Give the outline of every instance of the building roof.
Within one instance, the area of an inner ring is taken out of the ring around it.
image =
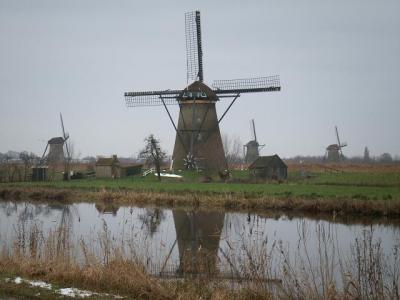
[[[270,166],[274,164],[278,164],[282,166],[286,167],[286,165],[277,154],[270,156],[261,156],[256,159],[249,167],[249,169],[264,168]]]
[[[48,142],[48,144],[63,144],[64,142],[64,138],[62,137],[53,137],[55,138],[51,138]]]
[[[109,158],[99,158],[96,163],[96,166],[112,166],[119,163],[118,159],[116,157],[113,157]]]
[[[143,167],[143,164],[139,163],[132,163],[130,164],[124,164],[120,166],[123,168],[128,168],[139,167]]]

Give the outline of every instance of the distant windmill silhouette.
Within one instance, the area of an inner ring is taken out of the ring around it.
[[[256,132],[254,119],[251,120],[251,125],[252,129],[253,139],[248,142],[248,143],[244,145],[245,155],[245,162],[246,164],[250,164],[256,160],[259,156],[259,150],[261,150],[264,146],[265,148],[265,144],[261,145],[258,143],[257,138]]]
[[[41,160],[41,164],[52,164],[65,163],[65,171],[68,175],[69,171],[70,154],[67,141],[69,138],[69,134],[65,132],[63,120],[61,112],[60,114],[61,127],[63,136],[61,137],[54,137],[49,140],[48,141],[42,156]],[[64,155],[64,145],[66,150],[67,156]],[[46,154],[48,149],[49,149],[47,156]]]
[[[329,145],[326,149],[325,159],[328,161],[334,162],[338,162],[344,159],[344,154],[343,156],[342,148],[347,146],[347,142],[345,142],[341,143],[340,140],[337,126],[335,126],[335,131],[337,140],[337,144],[333,144]]]

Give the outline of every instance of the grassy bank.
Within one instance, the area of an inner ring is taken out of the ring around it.
[[[221,182],[216,177],[212,182],[206,183],[202,182],[205,176],[197,173],[183,172],[183,179],[163,179],[160,183],[153,174],[145,177],[138,176],[114,180],[110,179],[91,179],[66,181],[34,182],[4,183],[0,184],[0,198],[7,199],[28,199],[39,200],[94,201],[111,201],[117,204],[142,204],[174,207],[178,206],[241,209],[276,209],[334,213],[343,214],[359,214],[393,216],[400,216],[400,172],[390,170],[386,171],[373,172],[357,171],[339,173],[309,172],[305,176],[301,176],[299,171],[292,171],[287,182],[251,183],[244,182],[248,175],[247,171],[234,171],[232,179],[228,182]]]
[[[67,202],[92,202],[115,206],[128,205],[169,207],[221,209],[236,210],[279,210],[291,212],[324,213],[334,214],[339,216],[350,215],[400,217],[400,201],[392,198],[382,199],[370,199],[358,196],[349,199],[335,196],[331,198],[320,197],[314,194],[295,197],[289,194],[276,195],[248,194],[241,192],[236,193],[228,192],[222,193],[206,191],[201,193],[189,190],[166,192],[157,192],[146,190],[116,189],[103,189],[99,190],[39,188],[17,187],[19,188],[6,188],[0,189],[0,198],[7,200],[56,201]]]

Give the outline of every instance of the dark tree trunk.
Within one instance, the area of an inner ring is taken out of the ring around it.
[[[158,177],[158,180],[161,181],[161,177],[160,172],[161,174],[160,167],[160,163],[158,162],[156,162],[156,169]]]

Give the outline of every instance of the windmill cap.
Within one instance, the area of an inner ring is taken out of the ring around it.
[[[179,99],[182,100],[202,100],[219,101],[218,97],[212,89],[202,82],[200,81],[195,81],[184,89],[182,94],[180,95]]]
[[[48,142],[48,144],[63,144],[64,142],[64,138],[62,137],[53,137],[55,138],[51,138]]]
[[[252,147],[250,146],[257,147],[259,146],[259,143],[257,141],[253,140],[249,141],[245,146],[250,147],[248,146]]]
[[[333,150],[339,150],[340,148],[338,144],[333,144],[329,145],[326,149],[330,151]]]

